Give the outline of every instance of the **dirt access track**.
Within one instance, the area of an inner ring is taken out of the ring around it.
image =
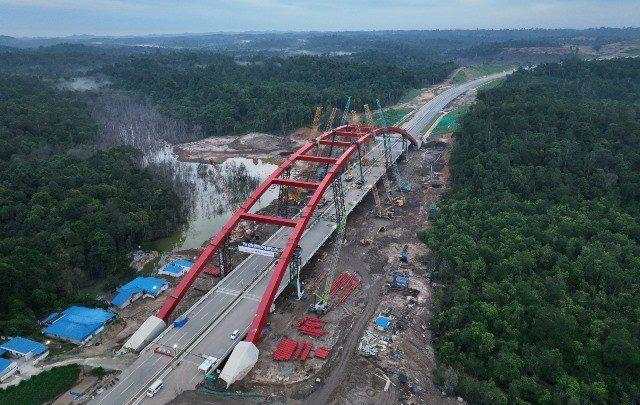
[[[447,134],[441,139],[425,143],[420,150],[411,149],[400,163],[401,182],[396,183],[386,180],[378,185],[378,199],[373,192],[354,210],[348,220],[345,245],[341,252],[337,272],[357,273],[362,281],[361,285],[344,304],[335,307],[324,316],[326,335],[318,338],[301,335],[295,326],[308,313],[319,287],[323,285],[333,248],[333,240],[326,244],[305,268],[302,275],[307,298],[299,301],[291,289],[285,291],[276,303],[274,312],[270,315],[268,333],[260,344],[260,356],[257,364],[247,377],[222,395],[206,385],[195,391],[183,392],[172,404],[217,403],[274,403],[327,404],[460,403],[463,399],[446,397],[433,381],[435,363],[430,326],[432,311],[432,286],[430,280],[431,254],[416,234],[429,225],[428,215],[433,205],[446,190],[449,176],[448,159],[451,136]],[[272,357],[277,343],[286,338],[309,341],[315,347],[325,346],[331,349],[329,359],[321,360],[275,362]],[[392,276],[397,271],[410,277],[409,289],[403,290],[391,287]],[[389,315],[393,327],[383,332],[375,329],[373,321],[380,314]],[[365,355],[361,347],[364,339],[372,335],[379,349],[375,355]],[[422,104],[449,85],[442,84],[420,94]],[[455,101],[452,105],[472,101],[474,94]],[[408,262],[399,259],[404,248],[408,251]],[[401,190],[396,184],[410,183],[410,190]]]
[[[229,158],[238,157],[243,157],[251,159],[258,159],[275,160],[290,153],[297,145],[289,137],[283,136],[277,136],[264,133],[249,133],[235,137],[230,136],[206,138],[198,141],[181,144],[174,146],[174,150],[180,160],[187,161],[211,164],[220,163]]]

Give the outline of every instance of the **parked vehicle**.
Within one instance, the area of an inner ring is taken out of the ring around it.
[[[198,369],[204,373],[205,373],[209,372],[212,367],[218,360],[218,358],[213,356],[207,356],[203,362],[199,365]]]
[[[237,338],[239,334],[239,330],[237,329],[233,331],[229,336],[230,340],[235,340]]]
[[[159,346],[154,349],[155,354],[156,353],[161,354],[166,356],[173,357],[174,355],[174,351],[170,348],[162,346]]]
[[[147,397],[153,397],[163,386],[163,381],[162,379],[158,379],[148,388],[147,393]]]
[[[177,319],[173,322],[173,326],[176,328],[180,328],[182,327],[188,322],[189,318],[185,316]]]

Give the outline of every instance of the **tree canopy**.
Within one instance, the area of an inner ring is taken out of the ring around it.
[[[434,271],[434,279],[443,285],[436,293],[438,309],[432,324],[437,335],[436,351],[441,366],[439,377],[472,402],[485,403],[634,403],[640,399],[640,236],[640,59],[591,62],[569,61],[517,72],[500,87],[481,93],[476,104],[463,120],[452,155],[453,190],[440,204],[439,216],[422,236],[440,260]]]
[[[162,183],[138,165],[137,153],[134,149],[121,148],[95,152],[90,145],[96,134],[96,125],[90,120],[85,107],[68,94],[59,92],[34,79],[15,77],[0,78],[0,289],[0,334],[36,333],[36,319],[51,310],[83,299],[83,291],[97,285],[110,285],[131,272],[126,255],[142,241],[164,237],[180,223],[179,201],[167,183]]]
[[[371,58],[360,56],[348,57],[302,56],[283,58],[256,56],[248,61],[240,62],[231,56],[181,52],[164,55],[137,57],[107,66],[104,71],[118,86],[149,98],[163,107],[165,111],[178,117],[202,124],[210,136],[255,131],[287,132],[308,124],[317,105],[344,107],[347,97],[352,97],[352,106],[360,110],[363,104],[375,105],[377,98],[384,104],[395,102],[409,89],[422,88],[444,79],[455,68],[453,63],[435,63],[425,66],[404,67],[382,61],[381,58]]]

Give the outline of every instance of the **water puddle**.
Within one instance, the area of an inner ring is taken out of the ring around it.
[[[176,235],[158,243],[158,249],[162,251],[195,249],[199,247],[220,229],[233,212],[255,188],[258,184],[274,171],[277,166],[258,159],[250,159],[241,157],[229,158],[222,163],[213,165],[179,161],[171,147],[167,146],[145,158],[146,164],[155,166],[155,170],[172,180],[187,209],[187,223],[184,229]],[[255,204],[258,209],[266,207],[277,198],[277,190],[270,190]]]

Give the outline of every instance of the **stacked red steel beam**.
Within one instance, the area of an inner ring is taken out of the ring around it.
[[[313,346],[307,341],[298,341],[286,338],[279,342],[273,354],[273,359],[276,361],[288,361],[297,360],[306,361],[310,356]]]
[[[347,272],[343,272],[336,278],[332,284],[331,289],[331,294],[335,302],[344,303],[354,290],[359,287],[361,281],[359,277],[353,274]]]
[[[299,357],[301,361],[306,361],[309,356],[311,351],[313,348],[313,347],[310,343],[305,341],[302,345],[303,345],[303,349],[301,351],[300,357]]]
[[[296,340],[285,338],[279,342],[273,354],[273,359],[277,361],[289,361],[292,357],[298,346],[298,342]]]
[[[327,358],[330,352],[330,349],[326,347],[320,347],[316,349],[315,349],[314,353],[316,358],[325,359]]]
[[[314,337],[320,337],[326,334],[324,329],[325,321],[324,321],[317,317],[311,316],[305,316],[299,323],[297,327],[300,333],[308,335]]]

